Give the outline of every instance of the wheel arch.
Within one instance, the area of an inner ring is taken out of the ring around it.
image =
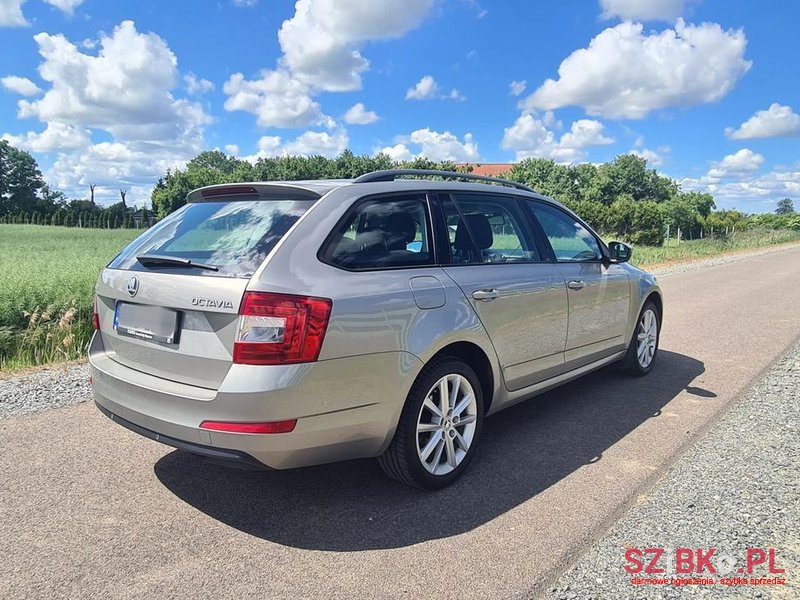
[[[652,301],[656,307],[658,311],[658,327],[660,331],[662,325],[663,319],[663,299],[661,295],[658,290],[652,290],[647,296],[642,304],[643,307],[648,301]]]
[[[445,357],[453,357],[461,360],[470,366],[478,375],[484,402],[484,414],[489,412],[495,393],[495,377],[493,368],[488,356],[482,348],[476,344],[468,341],[459,341],[450,343],[437,351],[430,359],[429,363]]]

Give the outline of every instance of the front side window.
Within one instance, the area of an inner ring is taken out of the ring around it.
[[[443,206],[449,238],[452,260],[454,264],[522,263],[537,262],[541,259],[525,228],[515,200],[511,198],[500,196],[468,194],[455,194],[455,203],[448,197],[443,197]]]
[[[433,253],[430,236],[430,226],[426,201],[424,195],[412,195],[370,199],[356,205],[332,233],[321,253],[322,260],[336,266],[348,269],[365,269],[409,267],[433,264]]]
[[[564,211],[549,205],[541,203],[532,203],[532,209],[546,236],[559,262],[584,262],[601,260],[603,255],[595,236],[580,223]]]

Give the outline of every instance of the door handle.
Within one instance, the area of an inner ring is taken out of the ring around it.
[[[568,288],[569,288],[573,290],[579,290],[584,288],[586,284],[581,280],[570,280],[567,284]]]
[[[488,302],[499,297],[499,292],[495,289],[482,289],[478,290],[475,290],[472,294],[473,299]]]

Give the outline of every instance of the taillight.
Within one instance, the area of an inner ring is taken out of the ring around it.
[[[92,320],[94,330],[100,330],[100,320],[98,310],[98,302],[96,294],[93,299]]]
[[[233,362],[239,364],[269,365],[313,362],[317,360],[326,331],[332,304],[331,299],[261,292],[246,292],[241,303],[239,328],[233,351]]]
[[[200,427],[204,429],[225,432],[259,434],[288,433],[293,431],[297,422],[296,418],[291,420],[269,422],[245,422],[205,421],[201,422]]]

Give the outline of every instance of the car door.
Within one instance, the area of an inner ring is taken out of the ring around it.
[[[564,354],[567,332],[567,295],[564,279],[557,266],[543,257],[546,245],[538,245],[518,200],[512,196],[497,194],[455,193],[439,197],[449,244],[450,262],[443,269],[458,285],[471,303],[482,322],[495,348],[508,389],[516,390],[560,374],[563,370]]]
[[[624,349],[630,302],[630,288],[629,277],[624,267],[605,260],[600,243],[594,233],[566,211],[552,204],[540,201],[526,201],[548,241],[556,267],[566,281],[569,312],[568,330],[565,351],[565,371],[571,370],[611,355]]]

